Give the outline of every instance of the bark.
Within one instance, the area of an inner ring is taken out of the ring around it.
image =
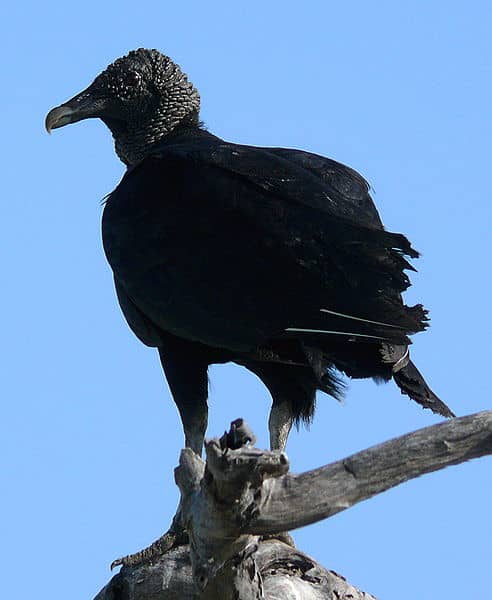
[[[359,502],[417,476],[474,458],[492,453],[492,410],[426,428],[363,451],[335,463],[298,475],[288,474],[288,459],[284,453],[264,451],[242,444],[254,438],[241,420],[234,421],[230,433],[219,440],[212,440],[206,444],[206,464],[189,449],[183,449],[175,477],[181,492],[183,522],[190,536],[190,545],[177,548],[148,564],[123,568],[97,596],[95,600],[158,600],[183,599],[245,600],[301,598],[305,600],[369,600],[373,597],[352,587],[340,576],[323,568],[305,554],[277,540],[260,541],[259,535],[276,534],[327,518]]]
[[[261,541],[254,555],[257,569],[263,580],[263,598],[271,600],[289,600],[293,599],[312,600],[376,600],[374,596],[359,590],[346,581],[342,576],[319,565],[312,559],[303,553],[277,540]],[[152,562],[133,567],[124,567],[99,593],[94,600],[200,600],[200,596],[194,584],[190,556],[190,547],[186,545],[174,549]],[[242,600],[247,596],[236,596]]]

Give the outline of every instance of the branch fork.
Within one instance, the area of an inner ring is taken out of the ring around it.
[[[305,600],[374,600],[372,596],[353,587],[340,576],[325,569],[308,556],[276,539],[264,540],[261,536],[277,534],[327,518],[360,502],[412,478],[455,464],[492,453],[492,410],[425,428],[373,447],[336,462],[302,474],[290,474],[288,456],[277,451],[263,451],[253,447],[254,437],[242,419],[234,421],[229,432],[206,443],[206,463],[190,449],[182,450],[175,478],[181,492],[182,519],[189,534],[190,546],[183,546],[161,556],[152,564],[125,566],[98,595],[95,600],[196,600],[256,600],[301,597]]]

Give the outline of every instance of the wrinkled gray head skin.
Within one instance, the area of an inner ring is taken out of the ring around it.
[[[154,144],[182,124],[197,124],[200,105],[199,93],[188,80],[186,76],[172,60],[156,50],[138,49],[112,63],[94,81],[89,87],[65,103],[51,110],[46,117],[46,127],[49,132],[53,129],[88,118],[100,118],[110,129],[115,140],[115,149],[120,159],[127,165],[135,164],[144,158]]]

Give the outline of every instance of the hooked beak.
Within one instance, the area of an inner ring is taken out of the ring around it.
[[[101,117],[105,102],[102,98],[97,98],[92,92],[90,85],[88,88],[65,103],[52,109],[47,115],[45,121],[45,126],[48,133],[52,130],[84,119]]]
[[[50,135],[52,129],[58,128],[73,122],[71,118],[74,113],[74,110],[68,106],[62,105],[51,110],[48,114],[45,121],[45,128]]]

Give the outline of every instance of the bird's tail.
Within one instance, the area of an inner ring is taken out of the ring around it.
[[[439,414],[445,417],[455,417],[454,413],[450,410],[448,406],[437,397],[429,387],[421,374],[410,359],[405,366],[393,373],[393,378],[399,387],[402,394],[405,394],[425,408],[429,408],[435,413]]]

